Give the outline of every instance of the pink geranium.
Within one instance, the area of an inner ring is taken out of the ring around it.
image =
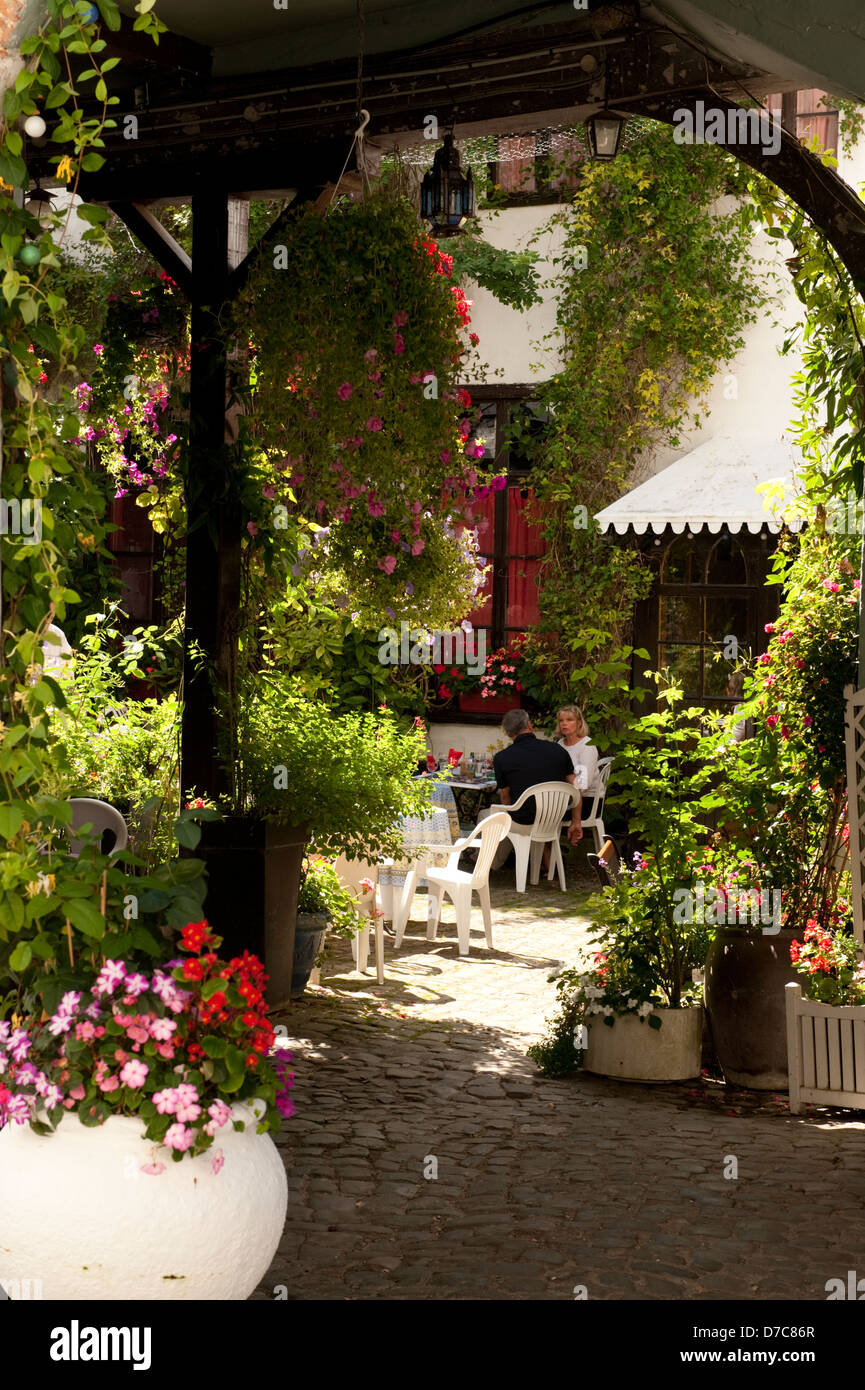
[[[396,558],[392,555],[388,555],[382,559],[379,559],[377,563],[378,568],[382,569],[388,575],[392,574],[396,566]]]

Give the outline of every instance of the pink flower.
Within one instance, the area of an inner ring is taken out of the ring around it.
[[[93,351],[97,356],[101,356],[104,352],[104,347],[101,343],[93,344]]]
[[[178,1121],[189,1122],[197,1120],[201,1113],[201,1106],[197,1103],[199,1099],[198,1091],[193,1085],[184,1083],[177,1087],[177,1104],[175,1112]]]
[[[809,727],[813,724],[813,720],[811,716],[806,714],[803,718],[803,723],[805,727]]]
[[[126,974],[125,964],[121,961],[107,960],[103,966],[93,987],[93,993],[98,995],[104,993],[113,994],[115,988],[124,978]]]
[[[153,1100],[159,1114],[174,1114],[176,1110],[178,1100],[177,1091],[172,1088],[167,1088],[158,1092],[153,1095]]]
[[[176,1031],[177,1025],[173,1020],[162,1018],[155,1018],[150,1022],[149,1029],[150,1036],[155,1040],[160,1041],[167,1041],[171,1039],[173,1033]]]
[[[158,1055],[165,1059],[170,1060],[174,1057],[175,1049],[173,1045],[169,1042],[160,1042],[155,1044],[155,1049]]]
[[[211,1163],[211,1168],[214,1175],[219,1173],[224,1164],[225,1160],[222,1150],[218,1149],[214,1151]]]
[[[391,539],[395,544],[399,544],[401,537],[401,532],[398,530],[393,530],[391,533]]]
[[[392,555],[388,555],[383,559],[379,559],[376,566],[389,575],[392,574],[396,566],[396,558]]]
[[[853,588],[857,590],[861,589],[861,581],[858,579],[854,579],[852,582]]]
[[[767,724],[770,728],[774,728],[778,724],[779,720],[779,715],[769,715],[766,720]]]
[[[408,315],[405,311],[399,311],[393,315],[392,322],[394,327],[397,328],[404,326],[409,322]]]
[[[257,535],[259,529],[257,525],[254,521],[248,521],[246,528],[250,536],[253,537]]]
[[[405,351],[405,344],[404,339],[401,334],[397,333],[394,337],[393,349],[395,354],[400,355]]]
[[[367,420],[366,425],[367,430],[373,432],[378,432],[382,430],[383,426],[383,420],[379,417],[372,417]]]
[[[347,401],[353,393],[353,387],[351,383],[346,381],[339,386],[337,390],[337,394],[340,400]]]
[[[416,538],[411,547],[411,554],[414,556],[421,554],[425,548],[425,541],[421,538]]]
[[[167,1131],[162,1142],[165,1146],[182,1152],[187,1150],[195,1143],[195,1132],[179,1123],[174,1123]]]
[[[764,627],[764,631],[768,634],[773,634],[775,629],[773,623],[767,623]]]
[[[507,485],[507,479],[506,475],[501,475],[491,479],[491,487],[493,491],[500,491],[505,489]]]
[[[452,455],[450,450],[446,449],[441,451],[439,456],[441,464],[447,465],[451,463],[452,459]]]
[[[759,656],[758,660],[758,664],[763,664],[763,665],[771,663],[771,657],[768,653],[764,653]]]
[[[120,1083],[116,1076],[110,1076],[97,1082],[99,1090],[105,1093],[113,1092],[119,1088]]]
[[[133,1059],[127,1062],[120,1071],[120,1082],[134,1089],[143,1086],[149,1071],[147,1064],[137,1059]]]
[[[369,348],[363,355],[365,360],[370,363],[375,362],[378,356],[378,350],[374,348]]]
[[[134,997],[144,992],[150,987],[147,978],[142,974],[138,973],[134,973],[127,976],[124,983],[124,987],[126,994]]]
[[[135,1044],[142,1044],[147,1042],[150,1036],[147,1028],[137,1024],[127,1029],[127,1037],[131,1039]]]
[[[379,500],[370,500],[368,503],[368,514],[374,518],[379,518],[385,514],[385,507]]]
[[[208,1109],[208,1114],[217,1127],[221,1127],[231,1118],[231,1111],[229,1105],[221,1100],[217,1100],[212,1103]]]

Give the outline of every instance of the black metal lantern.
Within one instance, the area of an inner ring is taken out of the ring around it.
[[[474,216],[475,204],[474,179],[470,168],[466,176],[461,169],[459,152],[454,145],[452,134],[446,134],[443,145],[435,153],[432,169],[425,174],[421,186],[421,216],[431,224],[432,231],[439,236],[456,235],[468,218]]]
[[[611,162],[617,155],[625,122],[624,118],[608,110],[601,110],[586,119],[587,137],[591,158],[600,162]]]

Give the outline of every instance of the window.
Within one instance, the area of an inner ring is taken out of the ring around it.
[[[480,418],[471,435],[485,446],[485,463],[508,477],[507,488],[471,500],[471,511],[477,523],[480,555],[490,567],[479,605],[469,617],[476,629],[485,629],[488,652],[505,644],[515,635],[533,626],[538,621],[538,581],[542,555],[545,548],[541,528],[530,518],[535,495],[529,481],[531,445],[543,432],[546,417],[538,403],[525,396],[484,399],[490,388],[479,387],[473,393],[473,417],[479,412]]]
[[[498,136],[496,140],[497,158],[488,163],[490,180],[506,198],[508,205],[556,202],[563,200],[577,185],[576,165],[585,157],[583,137],[563,131],[543,131],[525,135]]]
[[[817,89],[804,89],[787,95],[787,105],[794,108],[786,118],[792,131],[795,122],[795,132],[799,140],[805,143],[816,137],[820,146],[837,156],[839,113],[831,104],[831,98]],[[764,98],[764,104],[778,119],[782,119],[783,99],[779,93]]]
[[[760,538],[733,536],[724,531],[719,537],[705,532],[695,535],[685,533],[668,542],[661,559],[657,620],[658,667],[668,667],[683,687],[685,697],[707,705],[723,706],[735,703],[735,693],[729,682],[739,656],[764,650],[766,640],[762,625],[766,618],[765,601],[766,546]]]

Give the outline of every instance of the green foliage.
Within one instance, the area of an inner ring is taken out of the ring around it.
[[[727,723],[751,717],[756,736],[737,743],[722,733],[706,746],[706,758],[717,766],[723,811],[707,857],[719,882],[733,878],[739,887],[769,885],[782,893],[784,927],[801,931],[812,918],[823,928],[830,923],[838,898],[847,894],[846,788],[844,742],[844,687],[855,682],[859,595],[848,556],[855,555],[856,538],[827,535],[814,526],[803,535],[798,550],[787,543],[779,549],[773,578],[785,584],[785,597],[766,652],[755,664],[745,684],[746,702]]]
[[[744,326],[753,321],[763,297],[751,253],[748,210],[738,200],[732,210],[719,210],[723,195],[743,195],[746,183],[735,161],[716,146],[677,146],[667,129],[648,121],[639,137],[611,164],[584,163],[574,201],[552,219],[564,229],[557,331],[563,341],[564,364],[541,393],[553,423],[534,460],[533,479],[547,544],[539,585],[541,616],[530,645],[538,676],[531,694],[549,707],[569,695],[587,709],[590,720],[614,721],[629,685],[631,649],[627,641],[633,601],[646,594],[651,580],[637,553],[599,534],[592,517],[623,493],[635,465],[658,443],[677,445],[684,429],[699,422],[700,402],[721,364],[740,351]]]
[[[418,812],[429,804],[428,785],[410,780],[425,749],[424,735],[416,730],[401,732],[391,712],[334,714],[323,702],[307,698],[297,680],[276,670],[266,670],[245,682],[233,713],[237,721],[232,733],[225,726],[223,748],[233,780],[232,811],[236,814],[252,814],[280,823],[306,827],[310,844],[322,855],[374,858],[397,853],[403,840],[396,826],[400,815]]]
[[[531,250],[509,251],[497,248],[478,235],[469,233],[454,239],[452,259],[454,279],[459,283],[469,280],[489,291],[499,301],[522,312],[541,302],[540,279],[536,266],[541,258],[539,253]]]
[[[865,306],[846,269],[824,235],[796,205],[765,180],[753,178],[749,190],[770,238],[790,241],[795,254],[786,261],[795,293],[806,310],[803,320],[787,331],[782,351],[801,351],[802,367],[792,378],[797,416],[794,437],[804,459],[809,502],[824,506],[833,498],[844,498],[848,489],[863,496],[863,458],[865,454]]]
[[[171,856],[174,851],[173,823],[179,811],[179,755],[180,707],[176,695],[138,701],[127,698],[124,686],[128,677],[148,678],[142,667],[148,659],[157,662],[163,653],[153,633],[138,629],[126,639],[115,624],[123,616],[114,605],[105,613],[89,615],[85,636],[63,674],[62,683],[66,698],[65,708],[54,715],[49,736],[50,759],[42,788],[56,797],[97,796],[117,806],[125,816],[133,845],[148,865]]]
[[[355,936],[362,924],[359,914],[362,905],[352,893],[341,885],[333,865],[322,859],[307,859],[305,863],[298,898],[298,912],[327,915],[330,933],[351,939]]]

